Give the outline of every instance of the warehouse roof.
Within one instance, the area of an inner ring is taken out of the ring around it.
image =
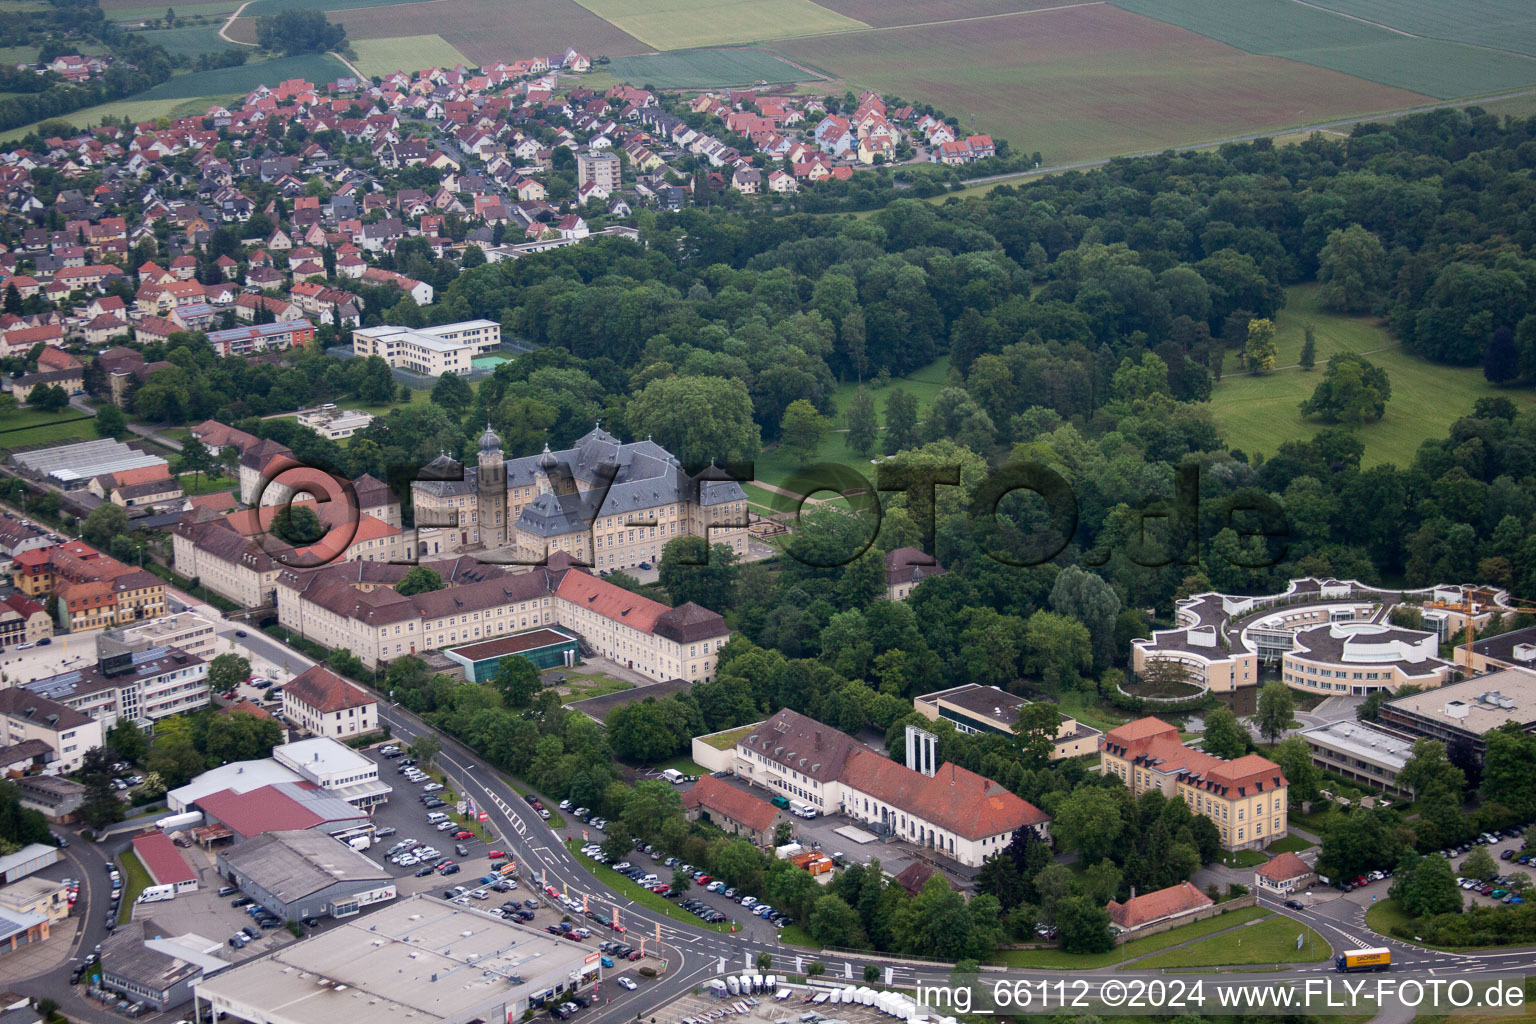
[[[294,903],[340,882],[376,883],[385,884],[392,880],[390,874],[373,861],[323,832],[303,830],[283,830],[264,833],[224,852],[222,858],[235,870],[284,903]]]

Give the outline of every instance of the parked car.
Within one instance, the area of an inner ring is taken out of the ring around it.
[[[631,979],[627,977],[622,976],[617,979],[617,982],[627,990],[635,990],[637,987],[636,983]]]

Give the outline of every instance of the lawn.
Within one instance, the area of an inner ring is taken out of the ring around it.
[[[1276,915],[1244,928],[1146,958],[1131,966],[1137,970],[1157,968],[1200,967],[1223,965],[1270,964],[1321,961],[1332,954],[1331,946],[1313,929],[1290,918]],[[1301,948],[1297,949],[1297,935],[1305,936]]]
[[[696,928],[701,928],[723,934],[731,932],[731,922],[717,925],[707,924],[660,895],[642,888],[626,877],[580,853],[581,843],[574,839],[566,840],[566,846],[585,869],[589,872],[607,889],[646,908]]]
[[[792,924],[779,929],[778,938],[782,944],[800,946],[818,950],[822,949],[822,944],[818,942],[800,924]]]
[[[1536,396],[1527,391],[1497,389],[1487,383],[1478,367],[1445,367],[1413,356],[1387,334],[1385,327],[1373,319],[1333,315],[1317,308],[1315,285],[1289,288],[1287,307],[1276,316],[1276,335],[1280,350],[1276,372],[1260,377],[1230,372],[1214,388],[1210,407],[1226,443],[1249,454],[1273,455],[1282,442],[1309,438],[1327,425],[1302,418],[1298,406],[1318,385],[1328,356],[1338,352],[1357,352],[1387,371],[1393,392],[1383,420],[1357,430],[1366,450],[1362,461],[1365,466],[1391,462],[1406,468],[1424,440],[1444,437],[1452,421],[1470,413],[1479,397],[1503,396],[1526,408],[1536,403]],[[1318,368],[1308,373],[1296,367],[1306,325],[1310,320],[1315,326]],[[1236,352],[1227,355],[1235,370]]]
[[[439,35],[426,34],[421,36],[355,40],[352,45],[358,56],[353,62],[365,75],[382,77],[396,71],[416,71],[438,66],[450,67],[473,63]]]
[[[53,412],[27,407],[15,409],[0,415],[0,443],[3,443],[8,432],[27,428],[66,422],[76,422],[93,418],[73,408],[67,408],[58,412]]]
[[[430,402],[430,389],[412,389],[411,394],[411,399],[409,403],[403,403],[395,400],[383,403],[365,403],[358,399],[346,399],[336,402],[338,408],[342,409],[363,411],[378,416],[382,416],[394,409],[404,407],[409,404]],[[471,382],[472,390],[478,382]]]
[[[97,437],[93,418],[87,418],[47,423],[27,428],[0,433],[0,450],[13,451],[27,446],[71,440],[93,440]]]
[[[1390,936],[1394,927],[1411,924],[1415,919],[1401,908],[1395,899],[1387,898],[1376,901],[1366,909],[1365,919],[1367,926],[1377,933]]]
[[[668,769],[672,769],[687,775],[693,775],[701,778],[706,775],[710,774],[709,769],[699,765],[686,756],[681,755],[648,765],[650,769],[658,772]]]
[[[793,82],[815,77],[774,55],[759,49],[747,47],[735,47],[678,51],[613,59],[606,70],[620,80],[636,85],[647,85],[657,88],[689,89],[752,84]]]
[[[0,47],[0,63],[36,63],[41,48],[34,46],[10,46],[8,47]]]
[[[1268,858],[1262,852],[1255,850],[1239,850],[1237,851],[1223,851],[1220,858],[1221,862],[1227,866],[1239,868],[1256,867],[1267,862]]]
[[[1008,139],[1015,151],[1040,151],[1047,165],[1162,149],[1353,115],[1407,108],[1425,103],[1424,95],[1321,69],[1302,69],[1290,61],[1253,55],[1179,27],[1104,5],[1082,5],[931,26],[837,34],[775,43],[775,48],[796,61],[837,73],[855,90],[870,88],[931,104],[960,119],[968,130]]]
[[[571,680],[566,684],[562,684],[570,687],[573,692],[561,698],[562,704],[568,704],[617,692],[633,689],[635,684],[619,680],[603,678],[595,680],[589,684],[577,685],[575,680]]]
[[[1240,5],[1221,0],[1111,0],[1114,6],[1188,29],[1251,53],[1279,57],[1443,99],[1517,89],[1536,82],[1536,61],[1527,56],[1443,39],[1419,38],[1322,9],[1324,5],[1278,0],[1248,0]],[[1529,46],[1536,38],[1531,24],[1529,5],[1516,0],[1485,0],[1470,11],[1460,4],[1449,7],[1434,6],[1447,18],[1477,26],[1465,34],[1503,38],[1501,22],[1517,12],[1522,26],[1503,46]],[[1388,5],[1395,13],[1404,7],[1417,12],[1430,6],[1429,0],[1396,0]]]
[[[1142,939],[1134,940],[1106,953],[1096,954],[1070,954],[1057,949],[1007,950],[1002,952],[1002,959],[1009,967],[1078,970],[1112,966],[1134,957],[1163,950],[1180,943],[1206,937],[1216,932],[1268,916],[1271,911],[1262,907],[1247,907]]]
[[[795,35],[843,32],[867,27],[862,23],[805,0],[672,0],[662,6],[645,0],[582,0],[582,7],[660,51],[750,42],[784,36],[790,27]]]
[[[947,386],[950,363],[947,355],[906,376],[893,379],[890,386],[872,390],[878,421],[883,431],[886,409],[891,392],[898,387],[916,399],[920,417],[926,414],[940,390]],[[857,382],[846,382],[837,387],[832,396],[835,410],[831,419],[832,429],[807,464],[829,462],[850,467],[873,481],[873,468],[867,459],[861,459],[848,450],[846,442],[846,410],[858,388]],[[755,461],[755,478],[780,487],[801,468],[776,447],[762,452]],[[778,511],[786,499],[760,489],[748,495],[771,511]]]
[[[153,883],[147,870],[132,850],[125,850],[119,856],[119,862],[124,878],[124,888],[118,916],[118,925],[127,924],[131,919],[135,902],[144,889]]]
[[[233,478],[203,474],[199,480],[197,475],[188,473],[179,477],[181,484],[186,495],[191,496],[213,493],[228,490],[239,490],[239,481]]]
[[[1286,852],[1297,853],[1310,848],[1314,845],[1307,840],[1295,835],[1288,835],[1282,839],[1271,844],[1266,848],[1266,852],[1273,856]]]

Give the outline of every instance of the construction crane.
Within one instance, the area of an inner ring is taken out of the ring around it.
[[[1473,646],[1475,635],[1475,626],[1473,618],[1474,608],[1471,591],[1464,589],[1460,610],[1464,616],[1466,669],[1469,673],[1473,671]],[[1507,597],[1503,605],[1492,605],[1490,610],[1497,614],[1507,612],[1536,614],[1536,604],[1516,601]]]

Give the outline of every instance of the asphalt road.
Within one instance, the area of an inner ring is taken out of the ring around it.
[[[436,731],[405,709],[382,702],[380,714],[403,744],[431,731],[443,745],[435,763],[477,807],[485,811],[527,884],[549,884],[587,900],[607,917],[615,907],[633,945],[644,939],[646,949],[666,959],[666,973],[631,992],[605,984],[602,995],[610,1000],[584,1012],[578,1024],[610,1024],[654,1016],[664,1024],[659,1008],[721,973],[754,969],[758,954],[770,954],[774,973],[799,973],[814,959],[826,965],[826,980],[861,983],[866,964],[890,969],[894,985],[945,985],[951,965],[876,955],[821,954],[783,945],[757,929],[731,934],[708,932],[650,910],[604,888],[572,856],[561,841],[579,832],[579,825],[557,832],[538,816],[504,778],[459,742]],[[1374,977],[1424,980],[1485,977],[1536,969],[1536,949],[1463,954],[1428,950],[1371,933],[1364,924],[1364,908],[1349,899],[1332,899],[1300,912],[1283,907],[1277,900],[1260,897],[1265,907],[1314,927],[1338,950],[1385,945],[1393,951],[1393,973]],[[76,875],[83,880],[84,924],[68,961],[57,970],[16,986],[23,994],[61,996],[72,964],[104,936],[105,862],[113,851],[75,842],[66,852]],[[1174,979],[1159,972],[1111,969],[1096,971],[1011,970],[982,976],[989,986],[998,980],[1030,984],[1067,982],[1063,995],[1093,1000],[1110,997],[1122,984],[1154,978]],[[1276,972],[1221,974],[1220,983],[1250,982],[1272,989],[1277,981],[1338,980],[1328,962],[1284,966]],[[312,660],[256,631],[238,641],[271,661],[302,671]],[[64,1000],[69,1017],[103,1023],[120,1020],[70,996]],[[1377,1015],[1384,1023],[1410,1019],[1413,1012],[1400,1007]],[[226,623],[222,633],[233,633],[237,625]]]

